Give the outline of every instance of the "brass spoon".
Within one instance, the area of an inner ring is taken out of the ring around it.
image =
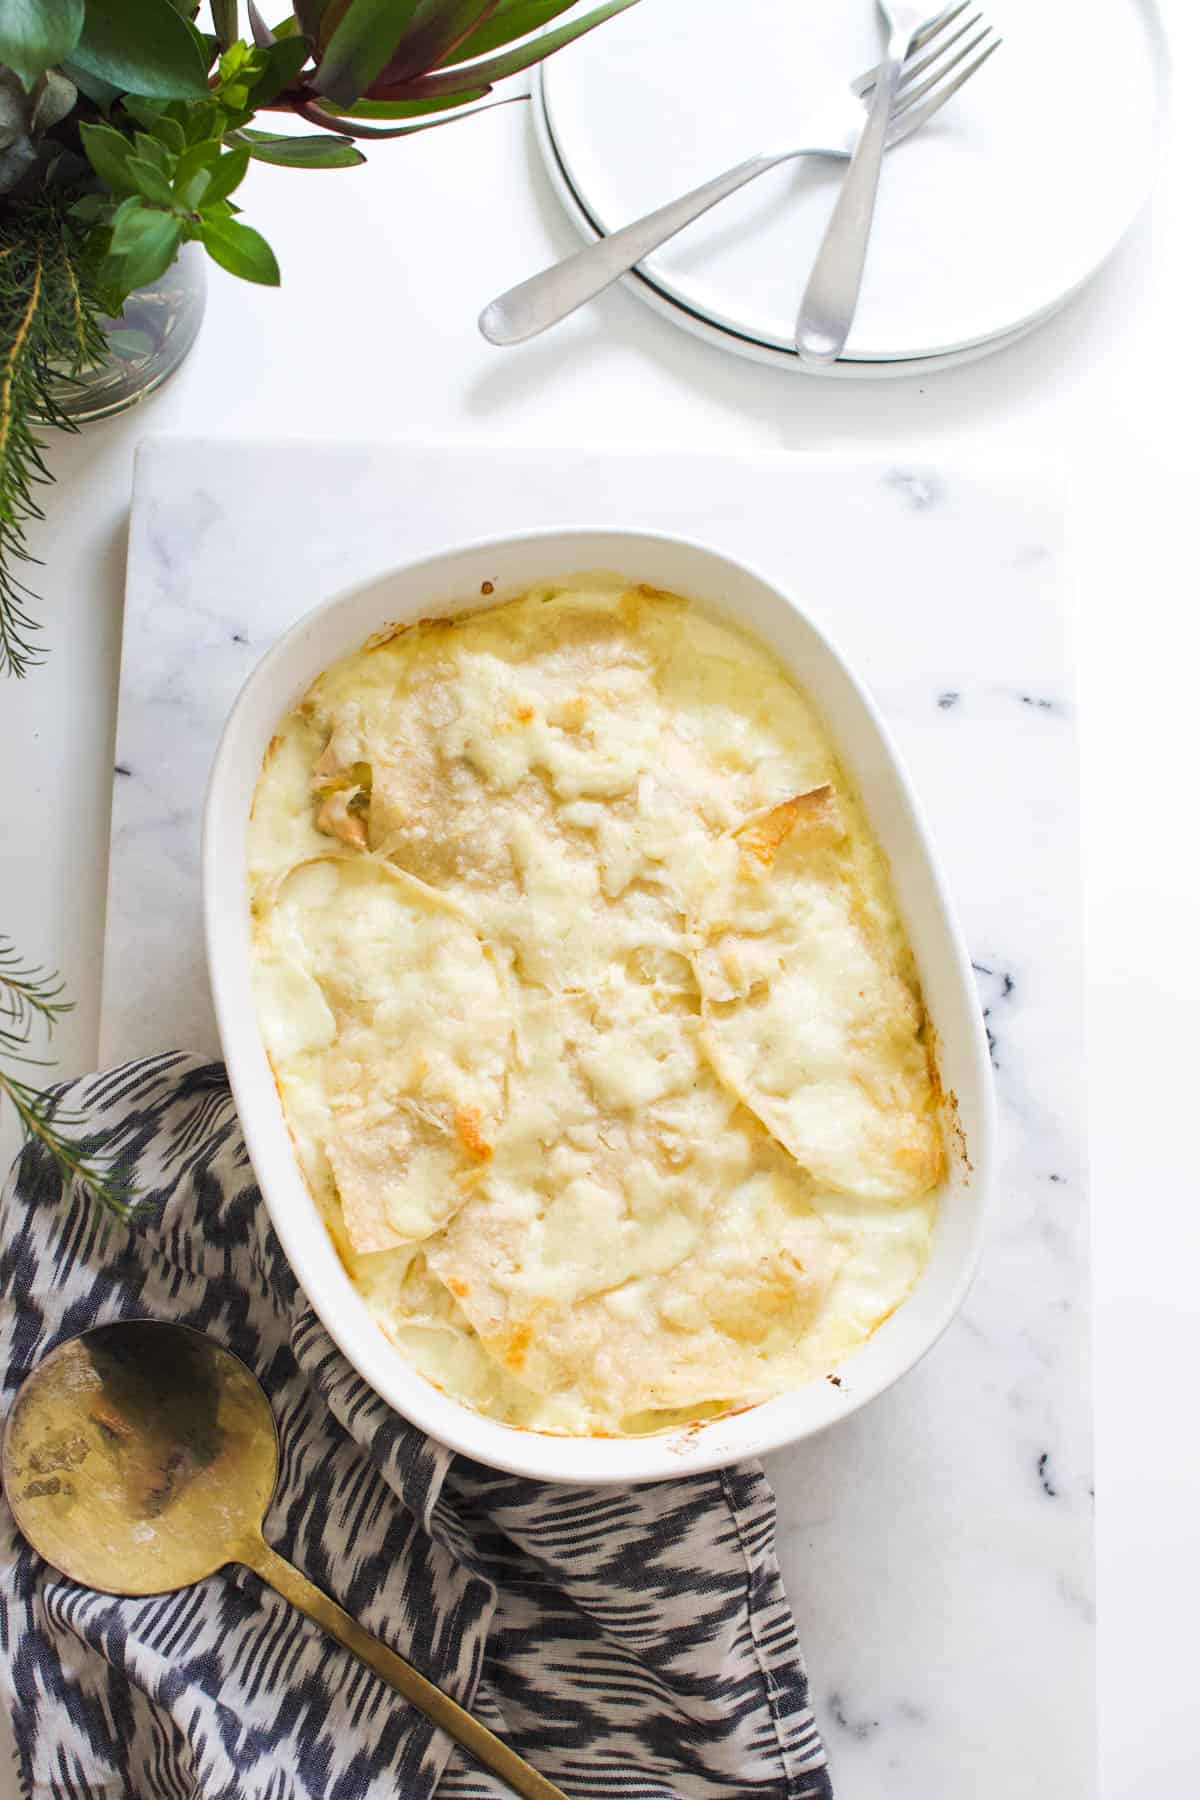
[[[63,1575],[97,1591],[128,1596],[159,1594],[193,1584],[233,1561],[251,1568],[525,1800],[567,1800],[561,1791],[395,1652],[385,1646],[265,1542],[261,1525],[276,1483],[279,1444],[270,1404],[256,1377],[236,1356],[199,1331],[165,1322],[126,1321],[93,1329],[56,1347],[25,1379],[9,1411],[0,1458],[3,1486],[18,1526],[35,1550]]]

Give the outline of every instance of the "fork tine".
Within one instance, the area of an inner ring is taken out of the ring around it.
[[[958,4],[951,6],[928,23],[916,34],[910,46],[906,63],[937,36],[966,10],[973,0],[959,0]],[[865,94],[876,82],[881,64],[877,64],[864,72],[850,84],[853,91],[861,95]]]
[[[961,0],[958,5],[949,5],[926,22],[915,35],[910,45],[909,55],[920,50],[965,10],[971,0]]]
[[[954,33],[939,44],[925,56],[914,60],[910,51],[910,58],[904,63],[898,91],[902,93],[914,80],[932,66],[948,49],[982,21],[983,12],[977,12],[963,23]],[[876,85],[878,66],[851,84],[854,92],[866,101]]]
[[[942,108],[949,100],[983,65],[1001,46],[1003,40],[997,37],[990,42],[985,50],[950,81],[936,90],[921,106],[907,108],[902,117],[895,120],[888,134],[887,142],[888,148],[915,132]]]
[[[949,73],[982,46],[992,34],[992,27],[986,27],[946,61],[940,63],[933,73],[917,86],[905,90],[898,98],[893,108],[893,118],[903,117],[913,106],[936,88]]]

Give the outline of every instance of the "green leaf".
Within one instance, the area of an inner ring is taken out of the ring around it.
[[[382,87],[376,90],[376,98],[423,98],[451,91],[466,79],[474,83],[493,83],[526,69],[638,2],[638,0],[607,0],[604,5],[539,37],[479,62],[437,70],[415,80],[395,84],[394,89],[384,94]]]
[[[252,140],[249,153],[254,160],[279,166],[327,169],[353,166],[365,162],[365,158],[348,138],[322,134],[314,136],[273,136],[268,133],[245,129],[238,135]]]
[[[173,189],[179,204],[189,209],[199,206],[209,185],[210,173],[220,154],[220,140],[211,139],[191,147],[177,160],[173,180]]]
[[[308,44],[300,36],[276,42],[258,54],[262,59],[262,72],[249,86],[248,103],[252,108],[259,109],[270,103],[282,90],[293,82],[309,58]]]
[[[577,0],[500,0],[500,4],[481,24],[448,55],[442,59],[442,66],[460,63],[485,54],[503,45],[524,37],[548,23],[577,4]]]
[[[118,221],[114,228],[111,255],[118,262],[120,279],[130,291],[147,285],[165,273],[175,258],[181,241],[181,225],[172,215],[160,210],[140,207]]]
[[[27,91],[31,91],[40,76],[68,56],[78,41],[84,20],[84,0],[2,0],[0,7],[0,62],[16,72]]]
[[[265,285],[278,286],[280,281],[280,273],[274,253],[264,239],[253,229],[228,218],[214,217],[203,221],[201,237],[207,251],[214,261],[231,273],[249,281]]]
[[[96,223],[107,216],[111,203],[109,194],[89,193],[77,201],[68,209],[71,216],[89,225]]]
[[[171,185],[160,168],[143,158],[132,156],[128,162],[128,170],[140,193],[157,206],[170,208],[174,206],[175,200]]]
[[[208,169],[196,169],[182,181],[177,179],[173,185],[175,194],[180,206],[190,213],[195,211],[201,206],[210,182],[210,173]]]
[[[183,126],[173,117],[163,115],[153,128],[154,137],[163,144],[167,151],[175,155],[181,154],[186,146],[187,140]]]
[[[196,33],[167,0],[87,0],[86,20],[72,59],[81,69],[130,93],[163,98],[203,98],[208,92],[205,65]]]
[[[99,79],[80,67],[68,58],[62,65],[62,72],[74,82],[77,88],[107,114],[114,102],[120,98],[121,90],[110,83]]]
[[[85,153],[95,172],[109,188],[118,193],[128,192],[135,184],[128,170],[128,162],[133,153],[131,144],[121,133],[107,125],[83,123],[80,127],[80,135]]]
[[[117,210],[114,216],[109,246],[111,253],[121,255],[138,247],[146,229],[146,220],[159,216],[156,209],[145,205],[141,197],[136,194],[129,197]]]
[[[223,51],[238,37],[238,7],[237,0],[212,0],[211,8],[213,23],[219,45]]]
[[[192,102],[187,106],[188,118],[184,128],[187,145],[193,146],[219,136],[224,126],[223,116],[219,108],[212,102]]]
[[[352,0],[330,38],[312,84],[314,90],[346,105],[361,96],[381,72],[395,51],[417,8],[419,0]]]
[[[130,94],[125,96],[122,102],[123,108],[149,132],[153,133],[165,115],[163,103]]]
[[[210,72],[218,60],[221,48],[215,33],[201,31],[195,22],[195,14],[198,10],[198,0],[190,6],[181,5],[178,0],[172,0],[176,10],[180,12],[192,36],[206,73]]]
[[[250,58],[254,55],[253,48],[241,40],[237,40],[229,45],[223,52],[219,60],[218,75],[222,82],[233,80],[242,72]]]
[[[182,153],[186,142],[183,127],[162,105],[128,94],[122,101],[122,109],[145,128],[144,132],[134,134],[139,153],[161,164],[168,156]],[[145,147],[152,142],[155,149]],[[184,107],[185,114],[189,109]]]
[[[172,159],[166,147],[156,138],[144,132],[134,132],[134,154],[155,167],[159,171],[165,175],[169,172]]]
[[[220,138],[212,137],[190,147],[178,159],[176,165],[176,175],[188,175],[196,168],[213,166],[221,154],[222,147]]]
[[[209,182],[204,195],[204,204],[206,208],[219,200],[226,199],[240,184],[246,173],[250,156],[249,147],[235,149],[222,156],[209,171]]]
[[[184,235],[177,220],[173,220],[168,212],[148,212],[140,246],[119,259],[119,278],[129,294],[147,286],[167,272],[178,254]]]

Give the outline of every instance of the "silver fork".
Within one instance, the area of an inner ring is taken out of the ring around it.
[[[756,154],[677,199],[585,247],[500,295],[479,314],[479,330],[490,343],[503,346],[531,339],[585,304],[703,213],[768,170],[808,154],[849,160],[863,132],[867,107],[883,63],[861,75],[815,122],[808,143],[781,151]],[[967,10],[971,0],[960,0],[915,34],[903,65],[884,144],[889,149],[923,126],[978,70],[1000,44],[987,25],[979,31],[980,13],[951,29]]]
[[[888,31],[885,59],[879,67],[866,118],[807,282],[799,310],[795,334],[796,349],[802,361],[811,367],[832,363],[842,353],[855,315],[864,273],[882,161],[906,63],[921,32],[928,28],[922,0],[877,0]]]

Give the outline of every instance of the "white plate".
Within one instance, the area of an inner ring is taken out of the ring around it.
[[[1104,264],[1136,217],[1153,181],[1167,102],[1167,53],[1154,0],[978,0],[1006,41],[992,61],[931,124],[888,157],[860,308],[838,374],[922,372],[1015,339],[1058,308]],[[825,94],[879,59],[880,31],[870,0],[740,0],[735,10],[718,0],[654,0],[627,13],[547,63],[535,88],[550,175],[587,236],[617,228],[756,149],[782,147],[802,137],[802,122]],[[743,353],[795,369],[792,338],[795,310],[845,165],[810,160],[765,175],[647,259],[633,289],[690,329]]]
[[[924,375],[978,359],[1021,339],[1041,321],[1032,319],[1010,333],[943,355],[872,361],[840,357],[835,363],[810,370],[800,363],[793,349],[774,346],[701,316],[658,286],[650,276],[635,268],[621,281],[653,310],[686,332],[717,348],[762,364],[784,368],[790,373],[810,373],[856,379],[884,379]],[[586,238],[597,239],[603,234],[579,199],[557,154],[539,87],[535,86],[535,130],[553,184],[566,210]]]
[[[805,1438],[852,1412],[899,1379],[939,1338],[966,1295],[980,1247],[994,1129],[991,1072],[970,965],[915,801],[878,711],[836,650],[791,597],[743,564],[688,540],[636,531],[571,529],[534,532],[463,547],[407,564],[381,580],[328,601],[286,632],[250,675],[231,711],[213,766],[204,819],[204,908],[209,973],[225,1061],[255,1174],[283,1249],[318,1316],[350,1362],[389,1404],[443,1444],[493,1466],[536,1478],[584,1482],[650,1481],[736,1462]],[[855,1378],[840,1388],[820,1380],[737,1414],[643,1439],[576,1438],[516,1429],[477,1414],[432,1385],[389,1344],[351,1282],[300,1173],[258,1027],[252,996],[248,897],[244,849],[251,801],[270,739],[278,723],[320,672],[387,623],[476,607],[483,582],[493,582],[497,599],[572,572],[608,568],[731,613],[770,644],[818,703],[889,861],[936,1036],[942,1088],[957,1098],[957,1119],[930,1260],[913,1293],[846,1364]]]

